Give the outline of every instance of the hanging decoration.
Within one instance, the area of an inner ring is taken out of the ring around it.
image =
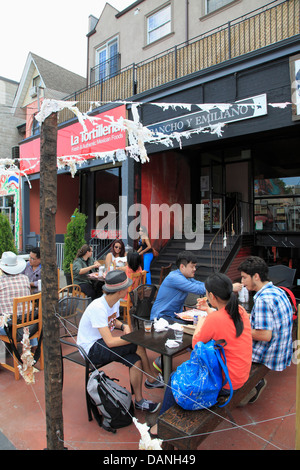
[[[35,379],[34,374],[39,371],[34,367],[35,361],[32,354],[29,336],[29,328],[24,326],[24,331],[23,335],[22,344],[23,345],[21,357],[22,365],[18,365],[18,368],[22,377],[25,379],[26,384],[30,385],[35,383]]]
[[[149,162],[145,144],[160,144],[171,148],[176,140],[181,150],[182,148],[182,140],[191,138],[193,134],[208,133],[222,137],[225,128],[230,122],[225,122],[214,124],[209,124],[181,132],[174,132],[167,135],[161,132],[154,132],[140,122],[140,118],[138,108],[146,104],[159,107],[164,111],[171,109],[176,110],[181,108],[191,112],[192,106],[200,109],[201,111],[210,112],[215,109],[219,109],[223,114],[233,106],[242,107],[259,108],[261,104],[244,102],[226,103],[213,103],[209,104],[199,103],[151,103],[120,101],[109,102],[91,101],[88,113],[82,112],[77,107],[78,101],[66,101],[49,99],[45,99],[42,104],[40,112],[35,117],[40,125],[53,113],[67,109],[75,115],[83,128],[84,132],[87,132],[86,120],[95,125],[99,122],[99,118],[89,115],[96,107],[100,107],[105,104],[130,105],[132,110],[133,120],[125,119],[121,117],[116,122],[113,117],[108,114],[106,116],[107,123],[116,125],[127,132],[129,145],[123,149],[120,149],[108,152],[99,152],[77,155],[66,155],[57,157],[57,165],[58,169],[68,167],[72,177],[74,177],[79,167],[86,163],[87,157],[97,159],[101,159],[107,162],[115,163],[124,160],[129,157],[143,164]],[[12,159],[0,159],[0,175],[8,175],[25,176],[31,188],[30,182],[25,172],[20,170]],[[274,108],[283,109],[292,104],[289,102],[282,103],[269,103],[268,105]],[[34,169],[39,163],[33,158],[30,166],[30,170]]]
[[[141,436],[141,438],[139,442],[139,450],[162,450],[162,449],[161,445],[163,441],[160,439],[156,438],[152,439],[149,433],[149,427],[146,423],[142,424],[141,424],[134,416],[133,421]]]

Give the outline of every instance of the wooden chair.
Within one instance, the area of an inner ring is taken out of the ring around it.
[[[6,343],[11,344],[12,348],[13,365],[1,363],[1,366],[15,373],[15,379],[19,381],[20,375],[18,367],[19,363],[18,354],[18,343],[21,343],[23,336],[23,327],[29,327],[30,333],[30,339],[37,338],[39,341],[42,333],[42,315],[41,292],[40,293],[22,297],[17,297],[13,299],[13,312],[12,316],[9,336],[5,335],[0,335],[0,340]],[[40,369],[43,371],[44,367],[43,346],[41,341],[40,358]]]
[[[73,296],[78,297],[86,297],[84,293],[81,291],[81,287],[79,285],[75,284],[71,284],[59,289],[58,293],[58,297],[60,298]]]
[[[172,265],[172,263],[171,263],[167,266],[163,266],[161,267],[160,276],[159,285],[161,285],[166,276],[170,273]]]
[[[131,321],[129,312],[132,305],[132,303],[131,298],[129,293],[140,285],[145,284],[147,271],[143,270],[142,272],[133,273],[129,276],[132,280],[133,282],[131,286],[129,287],[127,295],[127,299],[121,300],[120,302],[120,306],[123,307],[123,316],[125,323],[126,321],[129,326],[131,326]]]

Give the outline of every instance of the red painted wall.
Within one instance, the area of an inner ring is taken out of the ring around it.
[[[69,223],[71,215],[78,206],[79,190],[79,178],[75,176],[73,179],[70,175],[59,175],[57,178],[57,203],[56,226],[56,234],[65,234],[67,225]],[[40,233],[40,189],[39,180],[31,181],[32,187],[30,191],[30,232]]]
[[[150,156],[150,162],[142,165],[141,178],[141,203],[147,207],[147,213],[141,215],[142,225],[146,225],[153,245],[158,250],[169,240],[162,237],[165,226],[169,224],[169,221],[160,217],[159,226],[159,234],[155,228],[156,234],[151,229],[151,215],[153,215],[153,210],[151,210],[151,205],[165,203],[171,206],[176,203],[182,206],[183,213],[183,204],[190,204],[190,168],[187,159],[182,155],[180,155],[173,151],[168,151]],[[170,237],[172,237],[174,229],[174,219],[171,214],[171,224]]]

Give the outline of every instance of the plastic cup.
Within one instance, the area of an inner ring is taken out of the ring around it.
[[[183,330],[174,330],[175,340],[179,342],[182,342],[183,338]]]
[[[146,320],[145,322],[144,320],[144,329],[146,333],[150,333],[151,331],[152,325],[152,321],[150,321]]]

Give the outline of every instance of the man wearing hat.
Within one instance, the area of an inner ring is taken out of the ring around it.
[[[130,381],[135,395],[135,408],[141,410],[153,413],[159,408],[160,404],[152,402],[143,398],[142,391],[143,369],[150,378],[145,383],[151,383],[151,388],[163,387],[163,383],[158,379],[154,378],[145,350],[135,345],[124,340],[119,336],[112,335],[113,329],[120,329],[125,334],[130,333],[130,327],[119,320],[119,313],[120,299],[124,298],[132,281],[124,271],[116,270],[107,273],[104,286],[102,288],[105,294],[101,297],[91,302],[85,311],[80,321],[77,339],[77,344],[83,348],[89,359],[93,364],[102,363],[119,362],[127,366],[129,370]]]
[[[9,251],[7,252],[3,252],[0,262],[0,269],[2,273],[0,279],[0,335],[7,335],[2,325],[1,318],[2,315],[11,315],[13,312],[13,299],[16,297],[21,297],[31,295],[29,278],[22,273],[26,266],[26,262],[22,257],[18,257],[15,253]],[[30,342],[32,346],[37,346],[38,343],[36,338]]]

